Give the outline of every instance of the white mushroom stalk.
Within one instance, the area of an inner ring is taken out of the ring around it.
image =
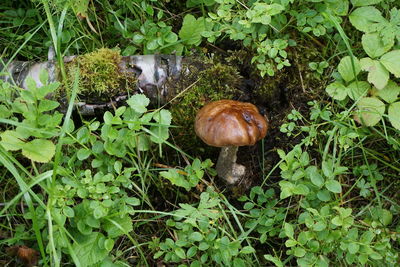
[[[245,166],[236,163],[237,157],[238,146],[229,146],[225,147],[222,147],[217,161],[216,170],[219,177],[223,179],[229,184],[234,184],[241,180],[241,178],[245,175],[246,171]]]

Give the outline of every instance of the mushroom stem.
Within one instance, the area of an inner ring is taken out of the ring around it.
[[[236,155],[238,150],[238,146],[228,146],[226,147],[222,147],[217,163],[216,168],[218,176],[223,179],[229,184],[234,184],[240,180],[244,176],[245,172],[245,166],[236,163],[237,157]]]

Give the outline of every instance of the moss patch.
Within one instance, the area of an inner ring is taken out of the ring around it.
[[[79,85],[79,90],[78,94],[85,102],[104,102],[109,101],[111,97],[126,93],[131,88],[135,88],[136,78],[120,72],[119,67],[122,58],[119,50],[115,50],[106,48],[102,48],[90,53],[78,56],[70,63],[66,64],[67,78],[67,85],[73,85],[75,74],[78,68],[80,72]],[[71,86],[64,86],[64,88],[71,88]]]
[[[238,89],[242,81],[242,79],[236,67],[225,65],[217,62],[215,65],[207,65],[206,69],[196,73],[195,70],[191,70],[190,75],[195,76],[196,80],[191,77],[187,77],[185,78],[194,81],[194,85],[182,93],[180,97],[173,101],[170,108],[172,114],[174,126],[175,125],[179,127],[172,130],[176,143],[185,147],[193,149],[193,151],[187,151],[192,153],[199,154],[198,151],[199,147],[204,147],[204,143],[198,138],[196,136],[194,129],[194,120],[199,109],[209,102],[224,99],[232,99],[241,92]]]

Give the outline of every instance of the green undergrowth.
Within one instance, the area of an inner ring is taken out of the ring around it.
[[[69,79],[49,84],[46,72],[39,74],[43,86],[38,87],[33,79],[26,79],[27,91],[0,80],[0,183],[3,189],[0,199],[0,263],[22,265],[24,260],[20,254],[10,253],[26,246],[36,251],[32,256],[33,265],[44,266],[218,266],[397,266],[400,258],[400,204],[399,79],[399,12],[396,1],[283,0],[267,1],[197,0],[179,1],[99,1],[7,1],[0,7],[6,27],[0,28],[2,55],[12,59],[46,59],[47,48],[53,44],[59,64],[65,55],[77,55],[76,61],[65,65]],[[248,155],[238,154],[239,160],[246,157],[253,160],[246,165],[253,180],[250,188],[239,196],[217,179],[212,158],[217,158],[217,151],[206,148],[193,134],[193,120],[198,109],[211,100],[244,97],[267,108],[271,125],[268,135]],[[73,107],[78,95],[88,93],[95,99],[125,91],[134,81],[115,74],[121,55],[168,53],[199,56],[199,60],[176,85],[177,91],[168,96],[171,101],[163,108],[155,107],[147,95],[132,94],[124,106],[110,108],[99,118],[76,118]],[[59,103],[50,98],[63,85],[68,92],[69,107],[65,114],[58,112]],[[224,56],[220,62],[205,59],[204,50],[211,54],[220,50]],[[121,50],[100,49],[119,46]]]

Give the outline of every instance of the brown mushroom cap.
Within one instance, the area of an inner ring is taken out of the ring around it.
[[[253,145],[259,140],[265,137],[268,126],[265,119],[258,111],[257,107],[250,103],[246,103],[232,100],[222,100],[208,103],[197,113],[195,123],[195,130],[197,135],[207,144],[211,146],[221,147],[228,146],[238,146]]]

